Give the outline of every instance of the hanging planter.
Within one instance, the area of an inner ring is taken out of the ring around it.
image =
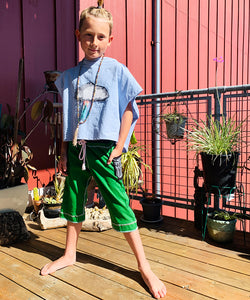
[[[184,131],[187,118],[180,118],[180,119],[172,121],[166,121],[167,135],[169,139],[182,139],[184,135]]]
[[[202,152],[201,155],[203,170],[204,183],[207,190],[212,193],[219,194],[223,195],[233,193],[234,188],[236,184],[237,164],[238,164],[239,152],[233,152],[226,155],[222,155],[218,156]]]
[[[166,126],[167,136],[169,139],[182,139],[184,135],[184,132],[187,119],[186,117],[176,111],[172,112],[174,113],[168,113],[161,116],[161,118],[164,122],[165,121]]]

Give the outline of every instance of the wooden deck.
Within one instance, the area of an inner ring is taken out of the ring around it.
[[[40,268],[49,261],[62,255],[64,247],[66,228],[60,228],[41,231],[35,223],[27,221],[27,226],[32,235],[29,241],[13,245],[9,247],[0,247],[0,299],[87,299],[148,299],[152,298],[138,272],[135,260],[123,236],[113,230],[102,232],[81,232],[78,244],[77,262],[74,266],[60,270],[53,274],[45,277],[39,275]],[[140,211],[137,214],[140,231],[146,254],[151,263],[152,268],[159,277],[165,282],[168,292],[166,299],[250,299],[250,239],[248,234],[245,246],[242,233],[237,232],[233,243],[224,246],[201,240],[201,233],[195,229],[192,222],[165,217],[161,225],[147,226],[140,221]]]

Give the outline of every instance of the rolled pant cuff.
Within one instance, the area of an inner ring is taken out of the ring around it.
[[[66,213],[61,212],[60,215],[61,218],[65,219],[70,222],[74,223],[78,223],[86,221],[85,220],[85,215],[73,216]]]
[[[113,229],[119,232],[131,232],[137,229],[138,228],[137,225],[137,221],[135,221],[129,224],[116,224],[112,223],[112,225]]]

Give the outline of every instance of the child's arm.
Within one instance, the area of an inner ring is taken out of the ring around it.
[[[108,160],[108,164],[110,164],[112,162],[113,158],[120,156],[122,153],[123,148],[130,129],[132,122],[133,118],[132,105],[130,101],[122,117],[121,123],[119,136],[118,141]]]

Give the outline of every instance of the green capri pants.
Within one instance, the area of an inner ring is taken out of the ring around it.
[[[81,150],[82,145],[73,146],[71,142],[68,145],[68,165],[67,167],[68,175],[66,179],[62,206],[61,211],[61,217],[66,219],[71,222],[78,223],[85,220],[85,204],[87,200],[87,188],[92,175],[93,176],[105,201],[111,217],[112,227],[119,232],[130,232],[137,229],[137,221],[133,211],[129,205],[129,199],[122,181],[116,177],[113,163],[108,165],[107,162],[110,155],[115,146],[115,142],[111,141],[86,141],[86,154],[85,158],[86,170],[82,170],[82,162],[79,158],[79,154]]]

